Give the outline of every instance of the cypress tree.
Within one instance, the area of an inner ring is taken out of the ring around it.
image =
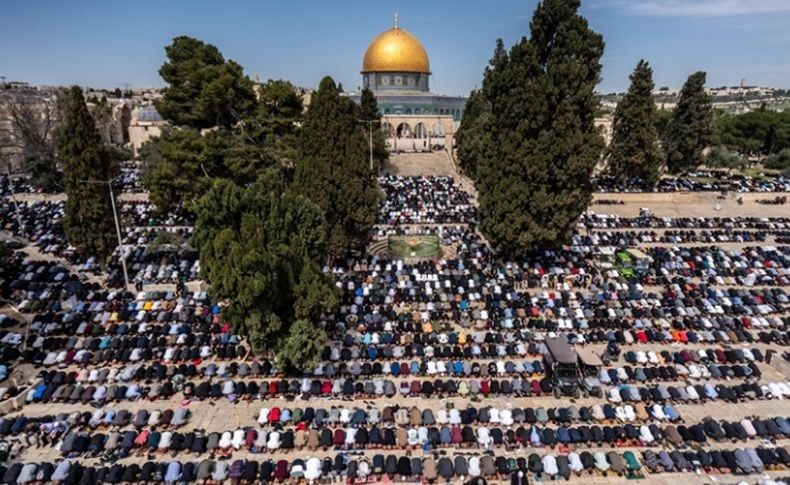
[[[76,86],[72,86],[67,93],[65,116],[57,137],[59,154],[64,165],[65,190],[67,197],[63,226],[68,242],[77,248],[78,253],[86,257],[95,256],[102,266],[117,246],[111,198],[106,184],[84,183],[88,180],[105,182],[114,177],[116,170],[96,128],[94,119],[90,114],[84,100],[82,90]]]
[[[377,104],[377,100],[372,90],[366,87],[361,91],[360,108],[360,119],[363,121],[376,121],[368,127],[366,123],[366,129],[373,129],[373,153],[374,165],[380,168],[388,158],[389,154],[387,149],[385,137],[381,127],[381,120],[382,116]]]
[[[473,90],[467,100],[463,116],[456,137],[456,141],[459,163],[467,175],[474,179],[481,160],[490,149],[491,143],[492,118],[491,107],[483,92],[479,90]]]
[[[531,23],[531,39],[524,38],[514,45],[507,56],[499,56],[484,81],[484,91],[492,110],[492,143],[477,168],[476,180],[480,196],[481,229],[497,248],[507,253],[517,255],[544,248],[558,247],[569,238],[578,218],[588,205],[593,189],[589,178],[603,148],[603,141],[593,122],[597,102],[594,89],[599,80],[604,43],[601,37],[589,28],[586,20],[578,14],[579,0],[546,0],[538,5]]]
[[[691,75],[682,88],[680,98],[668,128],[666,148],[667,164],[669,171],[674,174],[693,169],[704,163],[703,151],[713,142],[714,128],[714,115],[710,97],[705,91],[706,72],[698,72]]]
[[[486,88],[491,86],[491,78],[495,72],[494,68],[500,60],[506,59],[507,55],[502,39],[497,39],[494,53],[484,71],[483,89],[472,91],[466,102],[463,116],[458,130],[456,134],[456,143],[458,154],[459,164],[470,177],[475,178],[478,167],[486,153],[491,150],[492,140],[493,119],[490,102]]]
[[[658,143],[658,132],[656,126],[656,109],[653,97],[654,84],[652,78],[652,70],[646,61],[641,59],[630,77],[631,83],[628,91],[618,105],[614,113],[613,134],[610,150],[608,170],[615,179],[621,182],[638,178],[650,187],[658,180],[662,159]]]
[[[325,77],[313,97],[302,127],[298,161],[296,165],[295,182],[301,193],[318,205],[326,216],[329,253],[337,257],[349,250],[361,250],[367,240],[367,235],[375,220],[378,198],[375,181],[369,168],[368,147],[364,130],[359,121],[361,115],[359,107],[351,100],[342,96],[331,78]]]

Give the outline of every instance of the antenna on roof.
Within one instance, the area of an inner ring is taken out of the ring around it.
[[[398,12],[395,12],[394,15],[394,28],[399,28],[398,25],[398,18],[399,16]]]

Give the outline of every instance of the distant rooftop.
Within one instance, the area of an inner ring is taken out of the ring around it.
[[[164,120],[153,105],[145,105],[139,107],[137,113],[137,120],[147,122],[160,122]]]

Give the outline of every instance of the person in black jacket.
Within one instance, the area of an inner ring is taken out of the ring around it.
[[[124,470],[124,466],[116,463],[110,467],[105,479],[107,483],[115,484],[120,482],[122,478]]]
[[[401,481],[405,481],[411,477],[411,459],[407,456],[402,456],[397,459],[396,470],[396,474],[399,476]]]
[[[258,477],[259,469],[259,464],[256,460],[252,460],[246,462],[242,472],[241,479],[248,483],[254,483]]]

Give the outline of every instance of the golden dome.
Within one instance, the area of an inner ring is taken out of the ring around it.
[[[407,31],[396,26],[383,32],[373,40],[366,50],[363,60],[362,72],[397,72],[430,73],[430,66],[428,56],[424,48],[418,39]]]

